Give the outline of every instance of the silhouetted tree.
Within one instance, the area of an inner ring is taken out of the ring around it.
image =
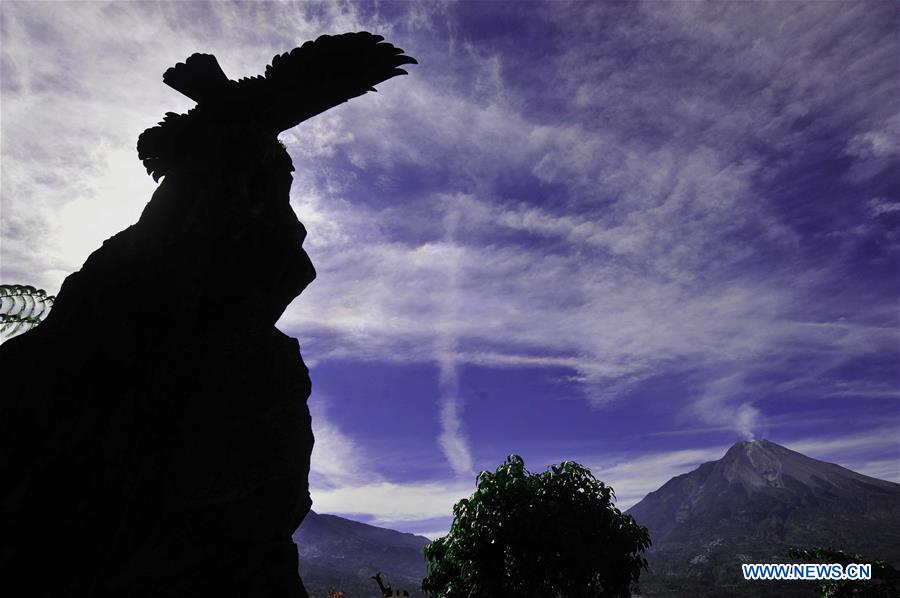
[[[383,597],[388,597],[392,596],[392,589],[390,584],[385,585],[380,572],[370,578],[375,580],[378,585]]]
[[[538,475],[528,472],[521,457],[512,454],[494,473],[484,472],[478,475],[477,489],[470,498],[459,501],[454,507],[454,519],[448,534],[428,545],[424,551],[429,573],[423,581],[423,589],[435,598],[515,596],[522,598],[629,596],[647,562],[641,555],[651,544],[648,531],[613,505],[614,491],[592,475],[590,470],[575,462],[563,462]]]

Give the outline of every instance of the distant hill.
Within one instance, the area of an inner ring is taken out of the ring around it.
[[[384,579],[393,589],[408,590],[411,596],[422,596],[421,581],[426,573],[423,549],[431,541],[424,537],[361,523],[333,515],[319,514],[311,511],[293,537],[299,548],[301,576],[311,598],[325,597],[330,587],[345,592],[346,598],[381,598],[377,584],[370,577],[380,571]]]
[[[649,528],[653,545],[647,556],[651,573],[642,577],[645,595],[673,596],[712,592],[716,596],[811,595],[811,584],[794,582],[783,584],[743,581],[740,562],[791,562],[785,553],[790,546],[828,546],[900,565],[900,484],[869,477],[831,463],[819,461],[766,440],[737,442],[720,460],[703,464],[692,472],[674,477],[627,511],[641,524]]]

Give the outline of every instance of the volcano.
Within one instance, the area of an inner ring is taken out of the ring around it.
[[[743,580],[739,563],[790,562],[787,552],[790,547],[828,546],[876,560],[884,560],[896,567],[900,562],[900,484],[866,476],[832,463],[817,460],[766,440],[736,442],[719,461],[705,463],[690,473],[676,476],[627,511],[650,530],[653,545],[647,555],[649,566],[647,589],[664,585],[669,596],[678,588],[693,591],[715,589],[717,595],[760,595],[761,586]]]

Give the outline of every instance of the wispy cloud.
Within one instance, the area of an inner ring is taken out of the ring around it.
[[[650,492],[655,491],[671,478],[691,471],[703,463],[720,459],[727,452],[728,446],[722,446],[694,449],[686,449],[619,459],[605,459],[589,465],[594,476],[612,486],[616,491],[618,508],[624,510],[634,505]]]
[[[314,503],[313,509],[325,512],[342,514],[370,519],[375,525],[404,526],[414,522],[452,515],[452,507],[458,500],[469,497],[474,490],[474,483],[451,482],[441,481],[417,483],[396,483],[384,481],[362,485],[347,486],[332,490],[317,491],[313,497]]]
[[[877,218],[878,217],[895,213],[900,211],[900,200],[893,200],[883,197],[877,197],[867,201],[867,206],[869,209],[872,216]]]
[[[470,495],[474,490],[474,476],[424,481],[395,481],[386,476],[392,468],[390,464],[371,457],[360,440],[345,433],[328,415],[335,402],[316,393],[310,400],[315,442],[311,463],[310,488],[314,511],[342,514],[363,519],[375,525],[384,525],[411,529],[435,524],[434,519],[441,519],[444,523],[452,514],[452,507],[457,501]],[[465,455],[470,462],[462,464],[471,470],[471,458],[466,450]]]
[[[161,84],[162,71],[197,51],[214,52],[232,78],[257,73],[277,54],[323,32],[363,29],[356,7],[329,3],[268,6],[277,16],[235,3],[197,3],[100,3],[3,3],[2,78],[3,175],[0,186],[2,200],[3,280],[26,281],[56,292],[65,275],[76,269],[101,242],[136,220],[155,186],[138,161],[135,149],[138,134],[161,119],[165,111],[185,111],[194,103]]]
[[[815,298],[835,280],[798,256],[804,239],[764,190],[778,169],[751,148],[763,142],[774,152],[789,152],[818,133],[793,129],[794,119],[813,109],[832,115],[835,128],[859,119],[867,130],[876,122],[860,103],[824,102],[811,96],[822,84],[807,76],[795,86],[784,73],[765,81],[766,65],[781,55],[780,43],[814,44],[807,31],[801,40],[769,40],[754,47],[755,63],[726,35],[708,35],[688,24],[703,11],[648,11],[646,24],[666,37],[727,50],[711,65],[690,59],[690,65],[717,75],[753,63],[758,70],[741,74],[791,98],[792,117],[765,92],[746,96],[739,103],[712,78],[700,78],[707,97],[688,91],[665,109],[653,103],[672,95],[671,56],[645,66],[650,72],[614,67],[619,57],[615,52],[584,65],[580,54],[588,44],[572,43],[572,52],[553,56],[558,89],[576,100],[564,112],[575,118],[591,110],[614,118],[579,119],[577,127],[551,114],[521,110],[520,89],[506,81],[517,65],[482,48],[481,54],[455,56],[473,78],[494,81],[474,97],[452,92],[444,79],[413,78],[372,113],[362,104],[351,106],[335,124],[341,132],[329,149],[363,171],[385,173],[388,194],[404,203],[397,211],[371,204],[368,216],[348,222],[342,238],[368,241],[365,248],[319,245],[311,235],[311,252],[342,253],[341,265],[319,262],[335,286],[320,279],[319,297],[356,297],[369,291],[367,302],[339,310],[353,334],[345,334],[340,322],[319,323],[321,332],[339,335],[323,355],[415,360],[435,338],[416,324],[424,318],[457,340],[457,358],[470,363],[510,366],[544,364],[569,366],[591,400],[599,404],[627,395],[643,378],[674,369],[708,370],[686,407],[710,425],[728,423],[749,438],[759,417],[758,397],[773,388],[760,373],[804,354],[823,360],[822,375],[858,357],[893,347],[894,319],[837,322],[846,306]],[[454,184],[422,189],[416,196],[390,185],[390,174],[439,164]],[[452,275],[458,282],[467,317],[452,317],[435,291]],[[460,205],[460,236],[451,245],[439,237],[446,204]],[[523,194],[497,190],[498,173],[509,173],[538,182]],[[542,201],[535,195],[541,184],[562,186],[566,201]],[[722,30],[735,31],[745,14],[716,12]],[[768,24],[787,16],[768,8],[754,30],[769,37]],[[287,315],[283,325],[297,331],[317,327],[313,319]],[[304,188],[317,195],[334,181],[327,176],[306,178]],[[634,133],[651,124],[660,135],[675,132],[665,143]],[[327,205],[317,204],[315,220],[337,221]],[[790,74],[805,72],[809,56],[788,65]],[[359,194],[352,184],[333,190],[351,199]],[[359,283],[367,271],[380,282],[363,288]],[[803,315],[803,306],[818,300],[818,314]],[[396,242],[414,228],[421,241]],[[315,289],[305,298],[313,314],[318,300]],[[445,259],[451,255],[463,265],[451,272]],[[808,375],[806,392],[815,392],[815,379]],[[296,204],[302,215],[306,209],[301,191]],[[346,288],[336,281],[341,276],[355,282]],[[575,39],[595,35],[576,28]],[[853,52],[866,54],[865,48],[852,43]],[[616,44],[605,38],[598,51]],[[627,29],[623,41],[636,43]],[[390,273],[377,266],[389,262]]]
[[[881,459],[862,461],[852,466],[852,469],[862,474],[877,478],[900,483],[900,454],[900,450],[896,450],[897,457],[892,459]]]
[[[381,480],[381,474],[358,440],[347,435],[333,422],[328,412],[332,402],[317,392],[308,401],[312,418],[312,423],[315,442],[311,458],[310,487],[314,496],[321,490],[329,490],[350,484]]]
[[[627,394],[637,381],[671,367],[709,368],[710,380],[689,405],[712,425],[721,410],[743,434],[751,434],[757,406],[721,385],[776,354],[844,352],[833,363],[885,347],[884,334],[849,344],[853,323],[825,334],[808,326],[798,313],[828,278],[797,273],[808,265],[789,258],[801,239],[760,191],[760,182],[773,176],[772,167],[748,149],[760,140],[776,149],[805,139],[789,120],[815,110],[834,115],[835,122],[860,122],[846,133],[851,155],[894,155],[877,131],[889,131],[889,112],[873,115],[859,99],[843,104],[809,69],[831,79],[807,53],[790,51],[836,35],[837,24],[812,33],[800,25],[804,20],[769,7],[748,25],[764,41],[748,48],[732,40],[748,35],[741,10],[700,11],[684,7],[641,7],[641,24],[599,33],[580,28],[597,9],[567,5],[545,15],[572,27],[572,46],[536,68],[554,71],[555,90],[571,98],[556,114],[523,109],[524,90],[509,75],[516,58],[466,42],[430,67],[366,100],[354,102],[284,135],[298,168],[294,203],[310,231],[308,247],[322,275],[281,325],[314,338],[311,358],[438,359],[447,389],[458,363],[566,364],[592,401],[602,403]],[[29,277],[51,289],[107,236],[134,220],[153,185],[133,156],[134,137],[160,115],[160,105],[183,110],[189,103],[149,76],[197,49],[215,52],[233,76],[257,72],[275,52],[326,29],[380,28],[389,33],[399,23],[346,6],[308,10],[276,8],[296,29],[292,31],[232,4],[154,8],[149,19],[139,6],[67,8],[75,24],[103,15],[135,33],[137,63],[114,60],[126,48],[109,30],[72,32],[58,20],[52,21],[66,50],[25,42],[29,19],[50,21],[46,9],[7,19],[12,30],[3,52],[11,73],[4,100],[5,144],[4,243],[6,276]],[[646,29],[671,40],[722,50],[678,67],[701,69],[701,92],[681,91],[664,108],[656,104],[677,88],[668,54],[633,69],[619,68],[615,51],[588,61],[576,57],[586,48],[601,53],[621,42],[636,45]],[[457,471],[469,468],[458,399],[442,401],[443,444]],[[777,103],[768,93],[756,93],[735,104],[731,89],[710,78],[731,69],[788,98]],[[46,140],[56,139],[62,169],[42,185],[28,148],[53,152]],[[68,76],[74,67],[53,57],[93,53],[95,43],[105,48],[103,62]],[[77,126],[64,117],[60,85],[82,94],[83,110]],[[384,185],[377,193],[400,201],[397,209],[361,194],[355,176]],[[432,182],[418,192],[396,185],[416,169],[427,169]],[[497,191],[503,173],[535,181],[526,192]],[[86,157],[77,143],[87,130],[110,139]],[[868,64],[878,64],[877,52],[843,39],[839,42]],[[540,185],[559,185],[565,200],[540,201]],[[433,28],[436,7],[405,15]],[[458,221],[456,237],[448,241],[442,225],[450,212]],[[747,267],[762,260],[779,264],[764,277]],[[772,38],[773,19],[800,35]],[[478,83],[477,93],[467,93],[455,68]],[[206,12],[205,25],[186,18],[193,9]],[[792,56],[771,79],[773,61]],[[35,104],[44,106],[42,119],[28,117]],[[47,238],[43,254],[33,254],[39,236]],[[858,11],[847,10],[836,18],[851,23]],[[670,140],[634,133],[648,127]],[[817,11],[804,6],[805,18],[821,19]],[[855,65],[841,79],[866,73]],[[696,18],[716,25],[697,29]],[[426,56],[434,47],[418,39]],[[605,118],[582,118],[592,110]],[[178,25],[167,34],[161,23]]]
[[[365,517],[381,524],[405,525],[432,517],[445,517],[452,513],[452,504],[474,492],[474,483],[448,482],[416,484],[400,484],[381,481],[363,485],[356,485],[315,494],[316,508]],[[627,455],[595,457],[584,456],[577,459],[590,468],[593,474],[616,490],[616,505],[624,511],[672,478],[692,471],[704,463],[721,459],[729,448],[728,443],[703,447]],[[888,480],[900,482],[900,446],[897,442],[894,427],[877,427],[866,432],[833,437],[825,440],[813,437],[784,440],[775,437],[776,441],[791,449],[821,460],[832,461],[861,473]],[[893,459],[873,459],[868,456],[886,452],[897,457]],[[428,537],[434,537],[444,532],[437,531]]]
[[[297,168],[291,202],[310,233],[305,244],[320,275],[285,314],[278,326],[302,340],[304,356],[313,367],[330,360],[438,364],[439,396],[421,401],[442,425],[434,439],[448,462],[448,483],[471,472],[478,452],[459,390],[466,367],[562,369],[559,384],[576,386],[590,405],[610,409],[642,399],[642,384],[667,375],[681,383],[668,408],[692,424],[753,437],[768,420],[768,396],[788,404],[847,400],[890,402],[897,380],[898,279],[891,264],[900,250],[896,181],[883,174],[898,165],[897,10],[892,4],[605,3],[487,4],[530,32],[526,45],[513,25],[481,36],[465,3],[416,4],[290,3],[2,3],[2,278],[55,290],[101,241],[135,220],[154,187],[135,156],[135,139],[167,110],[184,111],[191,103],[160,83],[161,72],[195,51],[213,52],[231,77],[258,73],[273,55],[322,33],[366,29],[383,33],[421,60],[410,75],[282,135]],[[315,407],[318,444],[313,469],[324,500],[353,512],[341,488],[362,501],[364,487],[388,497],[395,483],[358,458],[367,442],[338,430],[325,408]],[[605,463],[634,497],[650,484]],[[426,481],[410,492],[437,506],[444,496]],[[688,452],[656,470],[654,479],[703,456]],[[876,470],[884,458],[865,456]]]
[[[447,347],[444,354],[438,356],[439,372],[439,384],[441,395],[440,418],[442,429],[439,440],[442,449],[453,470],[459,475],[470,475],[474,473],[471,452],[466,438],[462,430],[460,413],[461,407],[459,395],[459,388],[456,358],[452,347]]]
[[[886,449],[897,457],[893,478],[897,478],[900,473],[900,441],[897,436],[898,429],[896,425],[880,427],[867,432],[841,436],[829,437],[806,438],[784,443],[788,448],[821,459],[831,459],[839,456],[846,460],[852,459],[855,463],[868,454]]]
[[[439,439],[442,450],[457,475],[470,477],[474,474],[472,457],[467,440],[462,430],[460,412],[459,379],[457,349],[457,340],[452,331],[438,326],[436,354],[439,369],[440,409],[441,432]],[[449,244],[448,275],[446,282],[446,288],[439,292],[443,297],[447,313],[437,322],[458,320],[461,316],[462,299],[459,293],[458,280],[460,269],[458,260],[460,256],[459,252],[452,251],[458,225],[459,215],[452,209],[447,211],[444,218],[447,240]]]

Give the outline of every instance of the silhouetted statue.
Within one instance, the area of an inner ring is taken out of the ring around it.
[[[210,143],[224,142],[233,146],[233,136],[247,135],[240,145],[250,141],[252,145],[275,142],[275,136],[309,118],[350,99],[375,90],[374,85],[406,72],[399,66],[417,62],[378,36],[363,32],[321,37],[289,52],[275,57],[263,76],[231,80],[223,73],[213,55],[195,54],[164,73],[164,82],[199,104],[185,115],[169,113],[160,125],[143,132],[138,143],[139,156],[156,180],[200,151],[205,153]]]
[[[309,511],[308,474],[313,438],[307,405],[311,382],[295,341],[273,327],[283,310],[316,276],[302,245],[306,232],[289,206],[292,164],[276,134],[404,72],[397,66],[414,61],[376,35],[358,33],[322,38],[275,58],[264,76],[229,82],[212,56],[197,54],[166,72],[164,81],[199,103],[185,115],[171,114],[139,137],[139,156],[155,179],[165,176],[137,223],[106,241],[62,287],[44,323],[0,346],[0,594],[13,596],[121,597],[180,596],[305,597],[291,535]]]

